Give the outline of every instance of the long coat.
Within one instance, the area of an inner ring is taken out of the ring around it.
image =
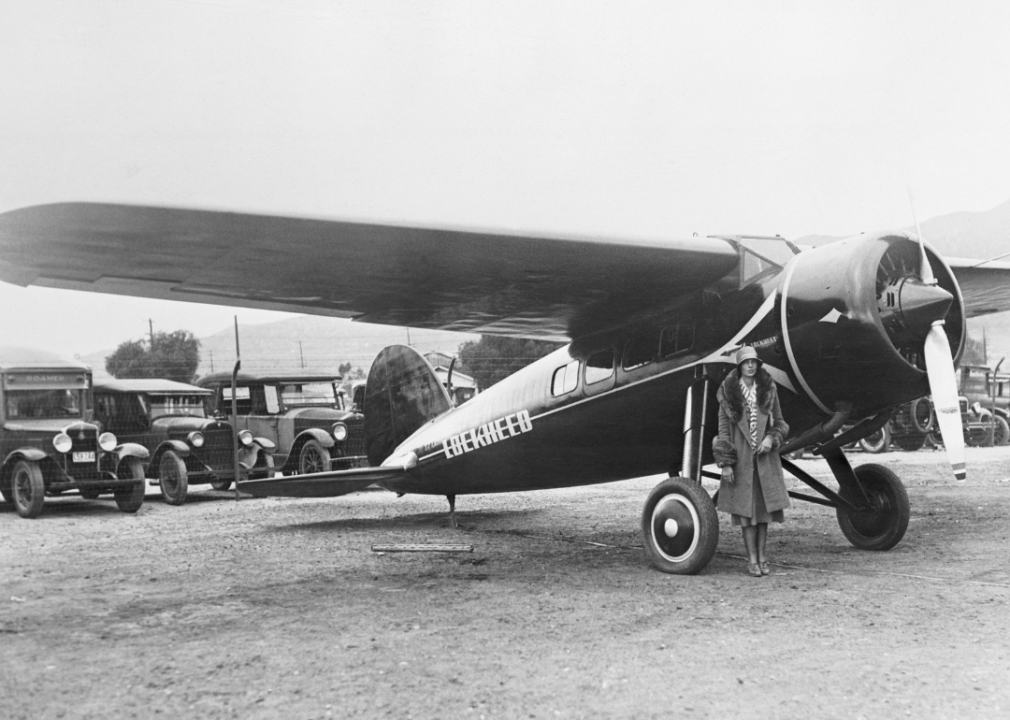
[[[734,369],[724,380],[717,393],[719,404],[719,436],[713,440],[714,455],[719,466],[732,465],[734,473],[734,482],[721,481],[718,497],[718,510],[751,518],[753,506],[754,453],[750,441],[750,428],[738,369]],[[757,456],[757,469],[764,500],[769,513],[791,507],[777,450],[790,430],[783,418],[775,384],[769,373],[760,367],[754,381],[757,385],[757,437],[761,439],[767,436],[772,439],[773,447],[771,451]]]

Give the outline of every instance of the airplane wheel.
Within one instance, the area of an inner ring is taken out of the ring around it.
[[[136,513],[143,504],[145,496],[145,475],[142,462],[137,458],[127,458],[122,461],[117,469],[117,473],[120,479],[132,479],[138,482],[128,487],[115,488],[114,497],[119,510],[126,513]]]
[[[316,440],[311,439],[306,441],[301,450],[299,457],[299,474],[309,474],[329,471],[331,468],[331,458],[328,449],[324,447]]]
[[[881,453],[887,450],[891,442],[891,437],[889,425],[886,425],[880,430],[858,441],[858,445],[866,452],[873,453]]]
[[[714,555],[717,547],[719,526],[715,505],[705,490],[698,484],[679,477],[664,480],[650,492],[643,509],[641,522],[645,548],[653,565],[663,572],[675,574],[696,574],[706,567]]]
[[[43,507],[45,489],[43,475],[37,463],[25,460],[21,460],[15,465],[12,480],[12,493],[15,509],[22,518],[34,518],[41,514]]]
[[[159,471],[160,491],[166,503],[177,506],[183,504],[186,498],[188,490],[188,474],[183,460],[174,451],[168,450],[162,456],[159,463]]]
[[[910,514],[910,505],[906,491],[897,474],[882,465],[868,464],[854,469],[855,475],[865,490],[869,506],[850,511],[842,507],[836,509],[837,520],[843,533],[853,546],[860,549],[883,551],[894,547],[902,538],[907,530]],[[864,505],[864,500],[858,488],[842,486],[841,495],[858,506]]]
[[[1004,446],[1010,444],[1010,425],[1005,418],[997,416],[996,419],[995,438],[994,443],[997,446]]]

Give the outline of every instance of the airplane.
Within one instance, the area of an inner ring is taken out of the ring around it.
[[[882,428],[895,406],[931,393],[955,479],[966,477],[954,367],[964,347],[966,318],[1010,309],[1010,263],[944,258],[920,236],[906,231],[863,234],[808,249],[779,237],[731,235],[667,240],[542,236],[458,228],[427,228],[195,209],[95,203],[62,203],[21,208],[0,214],[0,279],[9,283],[309,313],[393,325],[567,341],[564,346],[456,407],[430,365],[409,346],[392,346],[381,351],[371,366],[364,396],[369,467],[244,482],[240,489],[258,495],[329,497],[376,485],[395,492],[445,495],[454,524],[456,495],[578,486],[669,473],[646,497],[641,516],[643,542],[652,565],[665,573],[694,574],[705,568],[715,554],[719,525],[713,500],[703,486],[717,429],[716,391],[740,346],[752,345],[778,385],[783,413],[793,432],[780,453],[807,447],[825,459],[839,487],[834,491],[783,456],[783,467],[818,494],[790,492],[793,497],[834,508],[843,534],[857,549],[888,550],[900,542],[908,526],[910,506],[901,478],[881,464],[852,467],[842,447]]]

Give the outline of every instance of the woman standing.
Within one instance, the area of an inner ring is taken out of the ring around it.
[[[749,563],[748,572],[754,577],[770,573],[765,551],[769,522],[784,522],[784,510],[790,506],[778,450],[790,430],[783,418],[775,384],[768,372],[763,368],[754,348],[748,346],[740,349],[736,357],[737,368],[726,377],[718,390],[719,410],[719,435],[712,441],[715,458],[722,471],[717,510],[731,514],[733,526],[741,526]]]

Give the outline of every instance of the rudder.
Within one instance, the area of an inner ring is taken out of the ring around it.
[[[452,402],[433,368],[423,356],[409,346],[395,345],[384,348],[373,361],[366,384],[364,409],[367,457],[370,465],[378,467],[408,437],[424,424],[452,408]]]

